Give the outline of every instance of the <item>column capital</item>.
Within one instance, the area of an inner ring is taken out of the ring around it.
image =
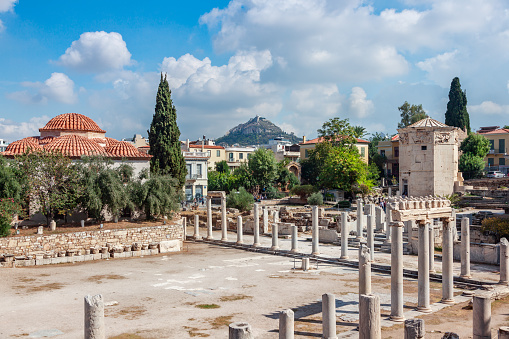
[[[401,221],[392,221],[389,226],[398,227],[404,227],[404,223]]]

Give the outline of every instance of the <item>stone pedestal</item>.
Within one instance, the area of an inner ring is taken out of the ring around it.
[[[279,250],[278,239],[278,224],[276,223],[275,222],[272,226],[272,243],[271,250]]]
[[[370,252],[369,248],[365,245],[361,243],[359,250],[359,295],[367,294],[371,294],[371,269],[370,256]]]
[[[374,223],[374,219],[375,219],[373,215],[368,215],[367,218],[367,245],[370,251],[370,261],[373,262],[374,260],[374,227],[375,227]]]
[[[55,231],[56,229],[57,224],[56,223],[54,220],[51,220],[50,225],[49,227],[50,231]],[[43,232],[39,233],[42,234],[42,233]]]
[[[470,265],[470,229],[469,218],[465,217],[461,219],[461,270],[460,277],[469,279],[471,278]]]
[[[279,315],[279,339],[294,339],[294,312],[290,309],[282,311],[281,311]]]
[[[238,216],[237,219],[237,241],[236,243],[240,245],[241,244],[243,244],[243,223],[242,216]]]
[[[254,335],[250,325],[248,323],[242,322],[237,322],[229,325],[229,335],[228,339],[254,339]]]
[[[37,235],[43,235],[44,226],[43,228],[43,226],[39,226],[37,230]]]
[[[291,252],[294,253],[298,252],[298,226],[291,226],[291,233],[292,231],[291,238]]]
[[[454,303],[453,286],[453,236],[452,229],[454,226],[451,220],[443,218],[443,222],[442,257],[442,302],[447,303]]]
[[[359,339],[381,339],[381,327],[380,308],[380,304],[379,295],[360,295],[359,304]]]
[[[509,242],[506,238],[502,238],[500,242],[500,284],[509,284]]]
[[[340,259],[347,259],[349,258],[348,253],[348,236],[347,217],[347,213],[342,211],[341,216],[341,255]]]
[[[85,317],[84,339],[105,339],[106,337],[105,333],[104,318],[104,304],[102,295],[96,295],[94,296],[88,295],[84,297]]]
[[[429,232],[428,228],[430,223],[426,221],[420,221],[418,224],[418,305],[417,310],[427,313],[431,312],[430,305],[430,295],[429,272]]]
[[[502,326],[504,327],[500,327],[498,331],[498,339],[509,339],[509,326]]]
[[[207,240],[213,240],[212,225],[212,208],[211,197],[207,197]]]
[[[318,207],[313,205],[312,210],[312,255],[318,255],[320,254],[319,249],[319,239],[318,218]]]
[[[358,239],[362,239],[363,237],[363,204],[361,199],[357,199],[357,229],[356,227],[357,233],[357,237]]]
[[[199,215],[194,215],[194,236],[193,234],[194,239],[199,239],[200,235],[199,232]]]
[[[327,339],[337,339],[336,332],[336,316],[335,295],[331,294],[322,294],[322,322],[323,334],[322,338]]]
[[[391,247],[391,310],[390,319],[397,322],[401,322],[404,321],[403,308],[403,239],[402,235],[403,231],[403,222],[392,222],[390,225],[392,238]]]
[[[221,224],[222,236],[221,241],[227,241],[227,224],[228,226],[226,207],[226,198],[221,198]]]
[[[310,259],[308,258],[302,258],[301,269],[304,271],[308,271],[310,267]]]
[[[85,220],[80,220],[80,225],[81,227],[85,227]]]
[[[261,245],[260,242],[259,228],[260,230],[259,223],[259,204],[255,203],[254,205],[254,209],[253,213],[254,217],[254,240],[253,247],[258,247]]]
[[[491,338],[491,299],[489,295],[482,295],[478,296],[473,296],[473,339],[484,339]]]
[[[424,320],[420,319],[408,319],[410,320],[405,320],[404,327],[404,339],[420,339],[425,338],[425,333]]]

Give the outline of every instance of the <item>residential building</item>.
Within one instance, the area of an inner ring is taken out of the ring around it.
[[[192,152],[183,151],[183,155],[186,163],[187,172],[184,190],[186,201],[192,201],[196,198],[197,200],[207,195],[207,185],[208,181],[207,170],[209,159],[208,153],[197,151],[194,148]]]
[[[241,164],[248,162],[248,158],[256,151],[256,147],[241,146],[236,145],[232,146],[225,147],[226,160],[230,169],[233,170],[241,166]]]
[[[506,159],[507,157],[507,148],[509,144],[509,129],[501,128],[498,126],[490,126],[488,127],[482,127],[477,133],[487,138],[490,142],[490,148],[489,152],[485,158],[487,170],[499,170],[507,174],[509,163]]]
[[[141,136],[141,134],[136,134],[132,137],[134,138],[125,138],[121,140],[124,141],[128,142],[132,144],[137,148],[145,147],[149,145],[149,139]]]
[[[300,159],[303,160],[308,159],[310,155],[310,151],[314,150],[316,144],[324,141],[323,137],[316,138],[308,141],[307,142],[305,136],[303,142],[299,144],[300,148]],[[368,162],[368,149],[369,141],[357,138],[356,146],[358,149],[362,159],[367,165]]]
[[[298,162],[300,158],[300,146],[297,144],[293,144],[288,140],[286,140],[281,137],[277,138],[271,139],[267,145],[261,145],[261,147],[272,150],[274,154],[275,159],[279,162],[287,159],[290,161]]]
[[[5,150],[9,144],[6,140],[2,139],[0,139],[0,152],[6,151]]]
[[[390,180],[394,177],[398,182],[399,178],[399,135],[397,134],[389,140],[381,141],[377,144],[378,153],[386,158],[386,162],[384,165],[384,174],[383,176]]]

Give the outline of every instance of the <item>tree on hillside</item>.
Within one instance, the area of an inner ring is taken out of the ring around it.
[[[451,83],[449,94],[449,101],[447,105],[447,110],[445,114],[445,124],[451,126],[458,127],[465,130],[469,133],[471,131],[470,126],[469,115],[467,111],[467,104],[466,91],[462,91],[461,88],[460,82],[458,77],[455,77]]]
[[[161,73],[161,78],[156,98],[155,113],[148,133],[149,137],[150,149],[149,154],[153,156],[151,160],[151,171],[160,174],[167,174],[176,179],[178,183],[178,187],[182,188],[185,182],[186,170],[185,162],[181,151],[180,136],[180,131],[176,121],[177,117],[176,109],[172,102],[171,93],[167,79]]]
[[[460,149],[463,153],[459,160],[459,170],[462,172],[465,179],[480,178],[482,176],[485,165],[484,158],[490,150],[490,141],[481,135],[473,133],[469,133],[468,137],[461,143]]]
[[[418,105],[411,105],[406,101],[402,106],[398,107],[401,117],[401,121],[398,125],[398,128],[403,128],[408,126],[420,120],[427,118],[428,116],[422,107],[422,104]]]

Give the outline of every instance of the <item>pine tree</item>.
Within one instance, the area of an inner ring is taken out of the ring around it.
[[[470,126],[469,115],[467,111],[467,104],[466,91],[462,91],[461,88],[460,82],[458,77],[455,77],[451,83],[449,94],[449,101],[447,105],[447,110],[445,114],[445,124],[451,126],[458,127],[462,129],[466,129],[470,133]]]
[[[168,174],[178,181],[179,187],[183,186],[185,182],[186,170],[185,161],[181,152],[180,137],[180,132],[176,120],[176,109],[171,100],[171,93],[167,79],[161,73],[161,78],[156,98],[155,113],[148,133],[149,137],[150,149],[149,154],[153,156],[151,160],[151,172],[161,174]]]

